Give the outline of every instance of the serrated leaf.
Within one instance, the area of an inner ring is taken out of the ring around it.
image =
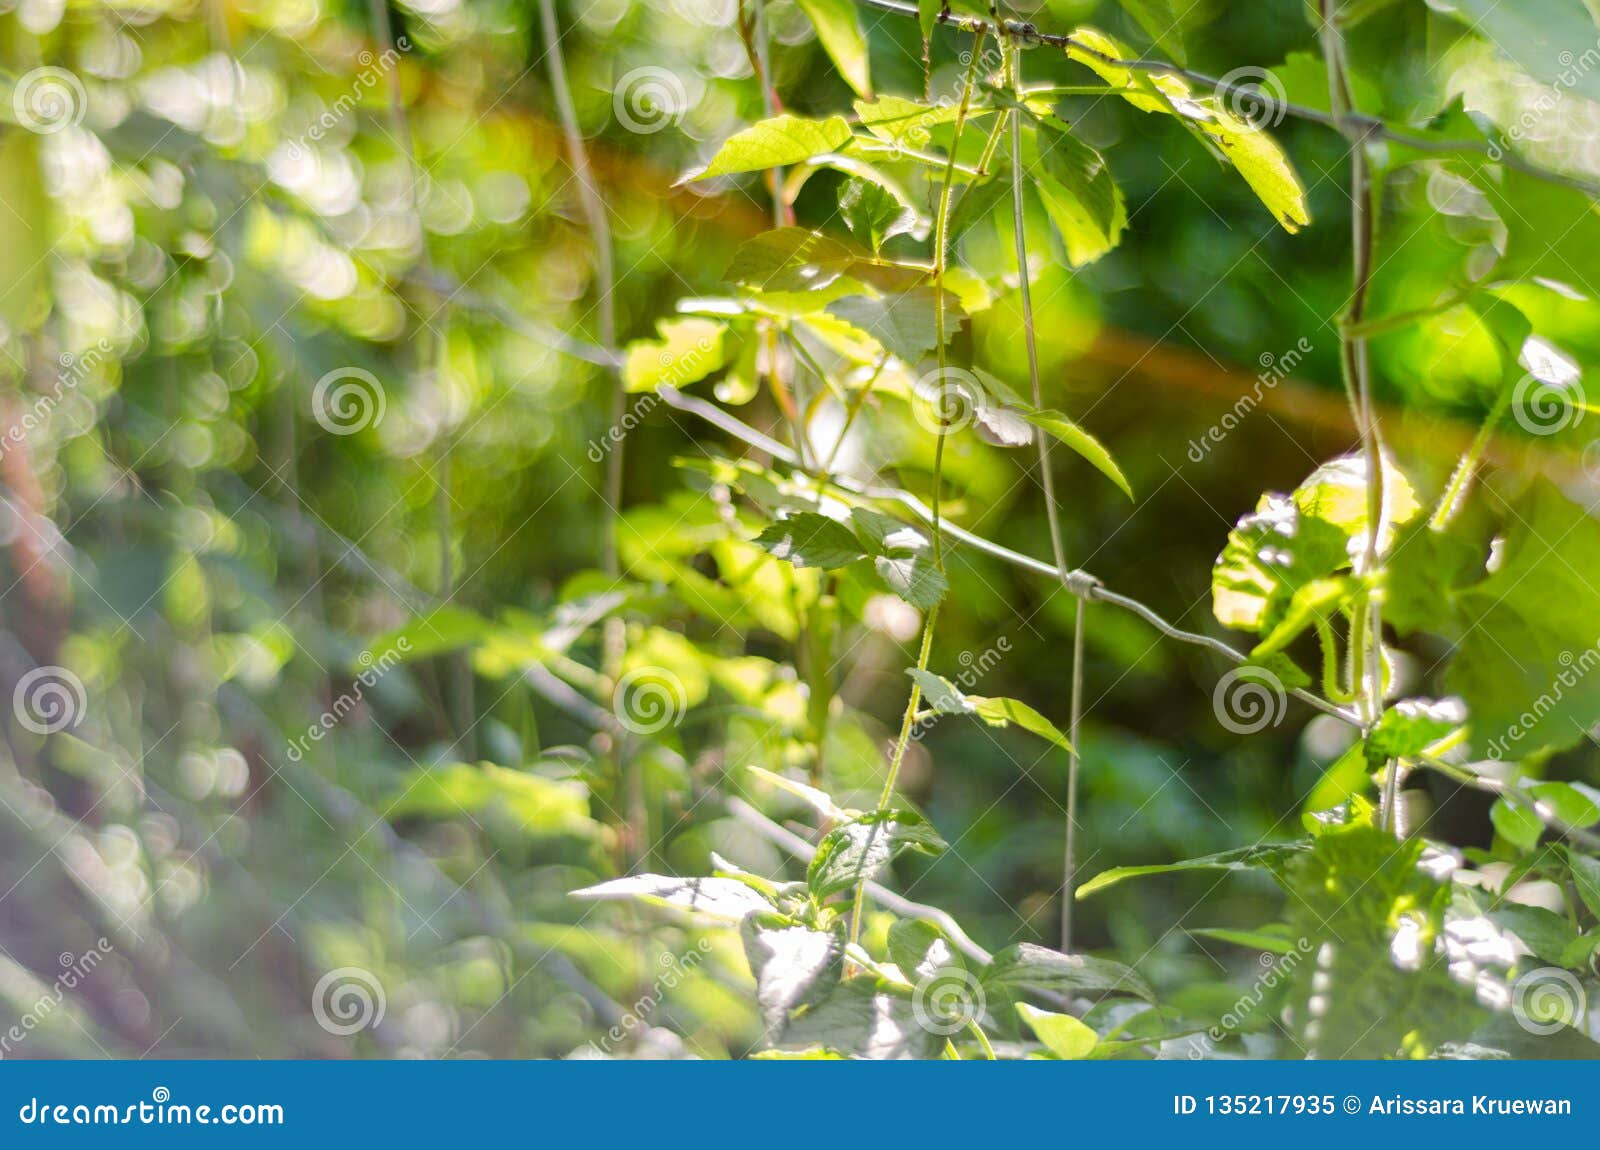
[[[1199,128],[1211,137],[1262,202],[1286,230],[1292,234],[1310,223],[1305,188],[1283,150],[1266,130],[1231,115],[1220,107],[1212,107],[1212,118],[1199,121]]]
[[[1080,1060],[1088,1057],[1100,1039],[1093,1029],[1074,1016],[1041,1010],[1025,1003],[1017,1003],[1016,1008],[1018,1014],[1050,1052],[1059,1060]]]
[[[888,810],[868,813],[833,828],[823,837],[807,869],[807,882],[814,896],[820,899],[873,878],[895,857],[907,850],[936,855],[945,848],[945,843],[920,815],[905,810]]]
[[[938,308],[940,296],[935,288],[926,285],[901,292],[874,296],[852,295],[834,301],[827,306],[828,313],[839,317],[866,334],[905,363],[913,365],[938,346]],[[958,301],[949,293],[944,293],[945,329],[946,343],[953,337],[966,317]]]
[[[854,0],[795,0],[815,27],[819,41],[846,81],[857,94],[869,98],[872,93],[867,43],[859,21]]]
[[[798,1012],[783,1032],[782,1041],[785,1046],[816,1047],[874,1060],[931,1058],[946,1040],[923,1024],[908,993],[885,993],[873,977],[856,977],[835,986],[824,998]]]
[[[1399,701],[1388,708],[1373,729],[1369,738],[1369,747],[1376,760],[1384,760],[1414,756],[1458,728],[1466,719],[1466,708],[1459,699],[1432,700],[1424,699],[1409,699]]]
[[[1123,198],[1101,153],[1065,131],[1041,129],[1028,133],[1024,161],[1034,188],[1066,247],[1069,262],[1075,269],[1098,259],[1116,246],[1127,223]]]
[[[842,973],[844,952],[843,940],[838,933],[817,931],[801,925],[771,925],[762,915],[751,915],[741,924],[741,934],[748,963],[756,984],[756,1000],[769,1033],[776,1033],[784,1026],[791,1010],[807,1002],[822,998],[837,984]]]
[[[886,240],[896,235],[913,233],[918,229],[919,217],[914,205],[893,187],[885,183],[858,176],[853,176],[846,180],[839,196],[838,205],[840,214],[851,234],[877,252]]]
[[[1110,453],[1093,435],[1059,411],[1044,410],[1027,413],[1028,421],[1041,428],[1069,447],[1117,485],[1131,501],[1134,497],[1131,486]]]
[[[625,389],[630,392],[651,392],[665,385],[681,388],[699,380],[724,366],[727,324],[702,318],[687,317],[661,320],[656,326],[660,339],[632,341],[627,347],[622,372]]]
[[[941,602],[948,590],[948,580],[944,573],[937,568],[929,556],[879,556],[874,559],[874,566],[881,580],[894,594],[920,610],[930,611]]]
[[[798,567],[812,567],[830,570],[839,568],[866,557],[867,553],[855,535],[844,524],[816,512],[797,512],[766,527],[753,541],[777,558],[787,561]]]
[[[992,964],[983,971],[982,982],[985,988],[1011,993],[1023,990],[1072,993],[1081,992],[1097,992],[1130,994],[1150,1002],[1155,1000],[1149,984],[1131,968],[1115,961],[1079,954],[1067,954],[1034,944],[1022,943],[1009,947],[995,955]]]
[[[898,919],[889,928],[887,944],[889,956],[907,980],[913,983],[932,976],[947,968],[965,968],[960,955],[952,946],[938,927],[927,921],[918,919]]]
[[[850,124],[841,116],[832,116],[819,120],[784,114],[758,123],[729,137],[705,166],[684,176],[684,182],[796,164],[836,150],[851,138]]]
[[[1006,726],[1013,723],[1069,752],[1073,747],[1057,727],[1033,708],[1015,699],[965,694],[948,680],[932,672],[911,667],[907,672],[921,686],[924,700],[936,711],[946,714],[960,714],[976,716],[992,726]]]

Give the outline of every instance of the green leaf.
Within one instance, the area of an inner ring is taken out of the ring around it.
[[[777,558],[788,561],[797,567],[812,567],[830,570],[840,568],[865,557],[867,553],[858,539],[845,524],[815,512],[799,512],[768,525],[753,541]]]
[[[1097,992],[1130,994],[1150,1002],[1154,1002],[1154,994],[1145,980],[1129,967],[1117,962],[1081,954],[1067,954],[1034,944],[1022,943],[1009,947],[994,956],[993,963],[982,972],[983,987],[1011,994],[1026,990],[1064,993]]]
[[[919,814],[902,810],[888,810],[868,813],[833,828],[821,840],[807,870],[807,882],[814,896],[820,899],[873,878],[895,857],[907,850],[928,854],[939,854],[947,845]]]
[[[886,993],[880,983],[871,977],[856,977],[835,986],[824,998],[796,1013],[781,1037],[784,1047],[817,1047],[868,1059],[922,1059],[934,1057],[946,1039],[923,1024],[922,1017],[908,993]]]
[[[819,120],[785,114],[758,123],[729,137],[705,166],[686,175],[679,183],[731,174],[764,170],[803,162],[819,155],[835,151],[851,137],[850,125],[841,115]]]
[[[1407,699],[1399,701],[1388,708],[1373,729],[1369,738],[1369,750],[1376,761],[1414,756],[1459,728],[1466,718],[1465,706],[1458,700]]]
[[[907,980],[914,983],[930,977],[947,968],[965,968],[960,955],[952,946],[938,927],[927,921],[918,919],[898,919],[890,926],[887,943],[889,956]]]
[[[1534,783],[1529,789],[1537,801],[1541,810],[1570,827],[1587,828],[1600,820],[1600,807],[1595,800],[1593,791],[1585,787],[1558,781]]]
[[[1505,903],[1487,911],[1487,916],[1495,925],[1514,934],[1539,959],[1547,963],[1560,964],[1567,948],[1577,941],[1578,932],[1565,917],[1543,907]]]
[[[1116,246],[1127,222],[1124,201],[1102,154],[1067,132],[1035,130],[1025,136],[1024,164],[1035,189],[1066,247],[1069,262],[1075,269],[1096,260]]]
[[[825,309],[865,333],[906,364],[915,366],[925,354],[934,350],[938,343],[938,291],[930,285],[901,292],[876,296],[852,295],[833,301]],[[956,298],[946,291],[944,298],[946,343],[953,337],[966,316]]]
[[[920,272],[877,260],[819,232],[797,226],[770,230],[741,243],[724,277],[729,281],[767,293],[814,293],[832,288],[833,297],[865,291],[857,278],[885,290],[900,291],[914,286],[923,278]],[[805,305],[799,312],[813,311],[817,305],[802,296]],[[760,297],[763,304],[772,301],[771,295]]]
[[[1568,848],[1567,855],[1574,886],[1577,890],[1580,898],[1591,914],[1600,919],[1600,861],[1573,848]]]
[[[1033,708],[1015,699],[966,695],[948,680],[932,672],[917,668],[911,668],[907,671],[921,687],[925,701],[939,713],[972,715],[982,719],[990,725],[1003,727],[1013,723],[1069,752],[1073,749],[1070,743],[1057,727]]]
[[[1180,10],[1171,0],[1119,0],[1121,7],[1133,17],[1160,49],[1164,51],[1179,65],[1184,65],[1186,61],[1182,19],[1193,8],[1185,2]]]
[[[1109,888],[1127,879],[1151,875],[1206,870],[1237,872],[1260,870],[1275,874],[1279,873],[1288,860],[1311,848],[1310,840],[1297,842],[1240,848],[1168,864],[1154,864],[1113,868],[1101,873],[1077,888],[1075,898],[1082,899]]]
[[[1594,572],[1600,571],[1600,523],[1542,480],[1513,506],[1497,569],[1480,582],[1458,592],[1456,599],[1463,634],[1445,682],[1468,703],[1474,746],[1492,758],[1514,760],[1576,744],[1600,716],[1600,652],[1594,644],[1594,621],[1600,617],[1600,594]]]
[[[572,897],[596,900],[624,900],[635,899],[651,904],[683,910],[717,922],[738,924],[749,914],[771,912],[774,908],[768,900],[744,882],[730,878],[685,878],[652,874],[642,874],[611,880],[572,892]]]
[[[926,147],[931,141],[931,129],[940,125],[953,123],[960,115],[959,105],[953,102],[926,103],[895,96],[885,95],[871,101],[856,100],[854,107],[863,128],[885,142],[919,149]],[[993,109],[973,107],[968,112],[969,120],[988,115]]]
[[[447,604],[428,611],[400,627],[372,640],[357,661],[363,665],[390,660],[396,655],[404,662],[436,656],[476,644],[494,630],[494,623],[467,609]]]
[[[1490,811],[1491,821],[1497,833],[1521,851],[1531,851],[1536,848],[1545,828],[1543,822],[1536,813],[1520,803],[1502,795],[1493,804]]]
[[[1190,934],[1210,938],[1247,948],[1275,954],[1290,954],[1302,948],[1289,927],[1283,924],[1274,924],[1254,931],[1223,928],[1200,928],[1189,930]]]
[[[930,611],[941,602],[948,590],[948,580],[944,573],[937,568],[930,557],[923,555],[910,556],[879,556],[874,559],[874,567],[884,584],[896,595],[919,610]]]
[[[846,180],[839,196],[838,205],[840,214],[852,236],[876,252],[886,240],[896,235],[914,233],[919,228],[919,217],[915,207],[898,189],[886,183],[860,176],[853,176]]]
[[[847,82],[856,93],[867,98],[872,95],[867,43],[859,21],[854,0],[797,0],[798,5],[814,25],[820,42]]]
[[[1327,829],[1315,839],[1312,849],[1295,854],[1275,877],[1286,892],[1290,933],[1307,941],[1307,958],[1290,968],[1284,1016],[1299,1050],[1314,1058],[1417,1058],[1431,1055],[1441,1041],[1472,1034],[1487,1016],[1474,1002],[1471,988],[1450,979],[1444,948],[1438,945],[1453,887],[1420,865],[1426,845],[1420,836],[1397,841],[1392,834],[1362,822]]]
[[[1089,1057],[1099,1039],[1094,1030],[1073,1016],[1041,1010],[1025,1003],[1018,1003],[1015,1008],[1021,1018],[1054,1056],[1062,1060],[1079,1060]]]
[[[742,920],[741,934],[748,963],[756,984],[756,999],[767,1031],[775,1033],[785,1024],[792,1009],[825,996],[839,981],[842,975],[844,951],[843,939],[838,932],[822,932],[798,925],[778,924],[773,916],[754,914]]]
[[[1052,409],[1027,413],[1028,421],[1041,428],[1072,449],[1118,486],[1131,501],[1134,497],[1131,486],[1108,450],[1092,435],[1061,412]]]
[[[687,317],[661,320],[656,327],[661,339],[632,341],[627,347],[622,372],[625,389],[630,392],[653,392],[665,385],[681,388],[701,379],[724,366],[726,361],[724,343],[728,328],[725,323],[701,318]]]

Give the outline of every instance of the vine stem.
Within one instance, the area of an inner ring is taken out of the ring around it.
[[[579,187],[582,207],[589,227],[596,281],[596,318],[600,345],[613,363],[610,414],[611,427],[621,427],[626,415],[626,399],[618,357],[613,244],[606,206],[594,174],[572,96],[561,43],[562,35],[552,0],[538,0],[549,77],[571,167]],[[648,857],[651,848],[641,769],[630,769],[626,734],[615,735],[618,783],[628,834],[627,855]],[[624,461],[623,443],[617,441],[606,457],[603,496],[606,507],[601,528],[599,559],[602,574],[614,581],[621,576],[616,537],[623,495]],[[613,690],[620,675],[626,640],[625,620],[613,615],[603,625],[601,668]]]
[[[932,476],[931,519],[932,555],[936,569],[943,572],[943,540],[940,507],[944,448],[950,422],[944,408],[945,385],[948,366],[946,345],[947,329],[944,286],[948,241],[948,228],[957,153],[969,111],[980,61],[984,32],[975,33],[953,131],[948,160],[935,216],[933,266],[935,301],[937,374],[939,421]],[[921,683],[914,677],[903,718],[877,808],[881,812],[889,807],[907,749],[921,697]],[[938,603],[929,609],[923,627],[916,668],[926,671],[939,612]],[[853,946],[859,938],[865,882],[854,889],[848,940]]]
[[[1356,622],[1364,631],[1364,666],[1360,668],[1364,684],[1363,727],[1368,734],[1382,715],[1384,697],[1383,672],[1381,574],[1385,500],[1382,445],[1372,403],[1369,349],[1366,335],[1360,334],[1373,274],[1375,207],[1366,147],[1372,130],[1358,119],[1347,67],[1346,46],[1338,20],[1337,0],[1321,0],[1320,38],[1329,81],[1330,104],[1351,149],[1352,296],[1340,327],[1343,376],[1360,435],[1367,474],[1367,537],[1361,572],[1369,584],[1363,617]],[[1391,758],[1385,765],[1379,824],[1401,836],[1404,830],[1398,816],[1400,764]]]
[[[1069,752],[1061,924],[1061,950],[1070,953],[1072,944],[1073,894],[1075,883],[1076,818],[1079,765],[1079,732],[1081,713],[1083,645],[1085,621],[1085,601],[1079,597],[1076,606],[1069,707]],[[1038,360],[1035,316],[1031,300],[1030,272],[1026,245],[1022,150],[1023,109],[1018,105],[1011,110],[1012,191],[1015,252],[1032,402],[1036,409],[1044,407]],[[1050,457],[1049,437],[1042,427],[1034,429],[1053,558],[1059,578],[1066,584],[1068,573]],[[1023,90],[1020,47],[1013,45],[1009,57],[1012,89],[1020,106]]]

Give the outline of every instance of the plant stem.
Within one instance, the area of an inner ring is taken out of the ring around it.
[[[1364,321],[1373,271],[1375,208],[1366,148],[1370,130],[1359,123],[1347,70],[1346,47],[1337,19],[1337,0],[1321,0],[1320,37],[1329,78],[1330,104],[1351,148],[1351,200],[1353,280],[1352,297],[1341,327],[1342,368],[1348,394],[1360,433],[1367,474],[1367,540],[1361,570],[1369,585],[1364,623],[1365,657],[1361,668],[1364,686],[1363,724],[1368,733],[1381,716],[1384,701],[1380,571],[1385,502],[1382,447],[1372,401],[1369,351],[1366,337],[1358,334]],[[1402,832],[1397,814],[1400,766],[1391,760],[1386,765],[1379,823],[1386,829]]]
[[[946,319],[944,292],[948,230],[956,155],[969,111],[984,35],[976,34],[955,121],[949,157],[935,219],[933,272],[935,292],[937,378],[941,401],[947,368]],[[905,755],[921,697],[921,685],[914,678],[877,810],[888,809]],[[937,570],[944,571],[940,509],[943,451],[949,424],[941,403],[932,480],[931,515],[932,556]],[[916,669],[927,670],[939,609],[936,603],[925,618]],[[859,938],[865,882],[858,883],[853,894],[849,941],[853,946]]]
[[[1087,600],[1079,598],[1076,605],[1068,740],[1070,744],[1068,786],[1063,874],[1064,878],[1061,932],[1061,951],[1070,954],[1072,947],[1073,908],[1076,868],[1077,803],[1080,766],[1080,742],[1086,613]]]

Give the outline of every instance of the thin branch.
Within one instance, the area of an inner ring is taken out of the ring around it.
[[[1074,894],[1076,887],[1076,840],[1078,785],[1081,756],[1080,749],[1084,660],[1084,645],[1087,601],[1080,597],[1077,601],[1074,633],[1068,740],[1070,745],[1063,876],[1061,938],[1063,953],[1071,953]]]
[[[1381,139],[1430,153],[1478,155],[1537,178],[1600,197],[1600,182],[1544,168],[1483,140],[1443,139],[1419,135],[1392,127],[1378,117],[1356,114],[1344,119],[1316,108],[1275,100],[1273,107],[1291,117],[1342,130],[1346,125],[1357,128],[1369,139]],[[1164,61],[1112,56],[1068,35],[1043,32],[1030,22],[1012,19],[989,21],[944,11],[939,21],[953,28],[971,32],[985,29],[1025,47],[1044,46],[1067,50],[1111,66],[1138,72],[1175,76],[1222,94],[1259,95],[1252,85],[1240,84]],[[918,17],[917,5],[903,0],[854,0],[859,6],[914,19]]]

